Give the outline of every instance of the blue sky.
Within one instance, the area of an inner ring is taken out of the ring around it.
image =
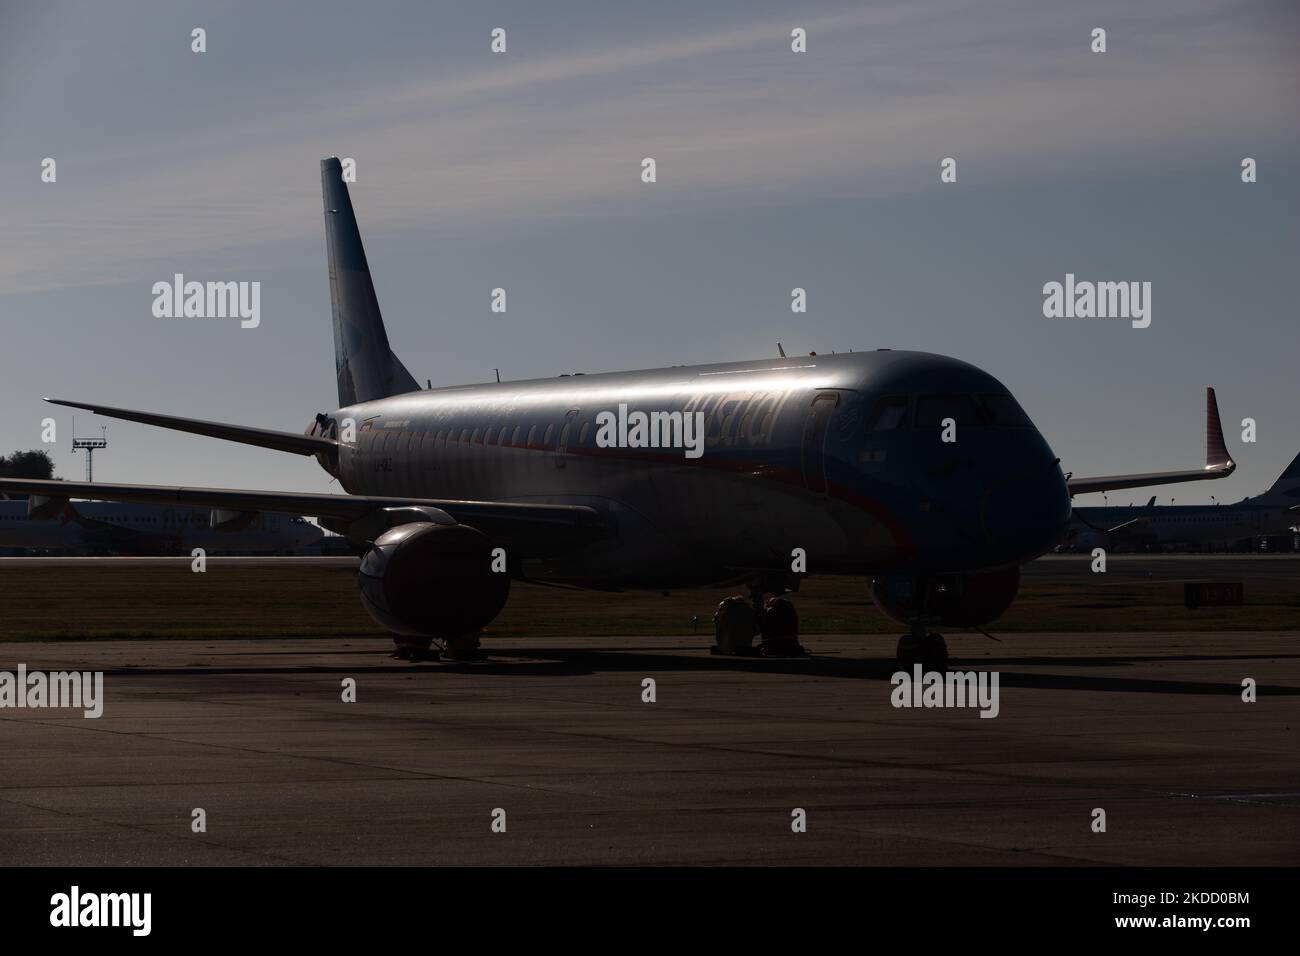
[[[1295,4],[1219,0],[1098,3],[920,0],[880,3],[0,3],[0,10],[0,329],[0,452],[38,446],[40,419],[52,413],[63,430],[54,452],[61,475],[78,478],[85,465],[69,451],[70,418],[39,401],[45,394],[295,430],[335,404],[318,160],[336,153],[359,161],[353,195],[393,346],[417,378],[443,384],[558,374],[740,359],[787,351],[917,347],[978,363],[1010,387],[1075,474],[1187,467],[1203,454],[1203,386],[1215,384],[1239,473],[1212,486],[1158,489],[1162,500],[1232,499],[1263,490],[1300,448],[1296,402],[1300,26]],[[110,448],[96,461],[98,479],[324,490],[329,480],[310,460],[109,421]],[[1152,282],[1153,325],[1142,331],[1120,321],[1044,319],[1041,287],[1065,276]],[[260,280],[262,324],[153,318],[151,285],[180,272],[193,279]],[[1257,419],[1259,443],[1241,446],[1237,422]],[[1259,183],[1240,183],[1241,157],[1259,160]],[[957,158],[958,183],[939,183],[939,160]],[[809,313],[789,312],[793,286],[808,289]],[[507,288],[509,312],[490,314],[489,291]],[[508,53],[489,53],[489,30],[507,29]],[[808,29],[808,53],[789,52],[789,31]],[[639,182],[643,156],[657,158],[659,182]],[[208,29],[208,53],[190,52],[192,27]],[[1108,52],[1090,53],[1090,30],[1107,28]],[[58,183],[40,183],[40,160],[57,159]],[[77,431],[98,433],[99,421],[82,415]]]

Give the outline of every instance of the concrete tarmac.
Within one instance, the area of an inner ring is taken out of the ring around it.
[[[113,641],[4,643],[0,670],[104,670],[104,714],[95,720],[70,710],[0,709],[0,865],[561,864],[1092,865],[1293,865],[1300,862],[1300,633],[1168,633],[948,637],[955,667],[999,672],[1000,713],[984,720],[976,710],[896,709],[890,705],[893,639],[814,635],[804,641],[815,656],[801,661],[710,657],[706,634],[661,638],[502,639],[482,662],[409,664],[390,659],[387,642],[350,639]],[[1241,701],[1244,678],[1258,683],[1258,702]],[[356,679],[356,703],[341,702],[343,679]],[[206,833],[191,832],[194,809],[206,811]],[[807,832],[791,832],[795,808],[806,811]],[[1092,832],[1095,807],[1106,810],[1106,832]],[[655,703],[642,702],[645,678],[655,680]],[[506,833],[491,831],[495,810],[505,813]]]

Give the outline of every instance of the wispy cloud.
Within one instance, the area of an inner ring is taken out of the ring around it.
[[[1292,66],[1266,31],[1224,29],[1241,5],[1233,0],[1204,4],[1193,17],[1176,2],[1144,5],[1141,21],[1120,5],[1109,15],[1024,2],[981,5],[935,0],[887,4],[811,18],[699,29],[566,56],[492,57],[472,71],[434,69],[419,81],[260,102],[254,119],[128,148],[108,146],[65,159],[58,186],[8,182],[0,294],[159,276],[158,272],[246,257],[273,244],[318,239],[321,227],[315,160],[333,153],[358,157],[360,217],[368,233],[421,228],[459,233],[529,225],[554,216],[655,216],[689,205],[761,203],[811,197],[873,197],[933,186],[941,156],[960,156],[962,176],[974,181],[1061,176],[1062,156],[1076,175],[1086,161],[1193,162],[1208,143],[1258,145],[1287,136]],[[1112,52],[1090,60],[1087,34],[1100,18],[1110,23]],[[809,29],[810,53],[797,56],[787,50],[792,22]],[[651,189],[637,181],[642,156],[656,157],[661,181]]]

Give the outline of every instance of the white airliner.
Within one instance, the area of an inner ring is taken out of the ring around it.
[[[1300,458],[1300,453],[1265,493],[1232,504],[1214,505],[1156,505],[1154,496],[1144,506],[1075,508],[1070,530],[1069,544],[1073,549],[1087,551],[1100,547],[1108,550],[1169,549],[1203,550],[1234,543],[1243,539],[1284,532],[1300,526]]]
[[[210,510],[185,507],[168,507],[150,504],[97,501],[69,501],[54,519],[38,520],[29,517],[27,501],[0,501],[0,548],[88,555],[189,555],[194,548],[202,548],[208,553],[262,554],[281,555],[300,554],[323,538],[323,530],[302,517],[267,513],[251,515],[246,523],[231,523],[222,528],[212,528]]]

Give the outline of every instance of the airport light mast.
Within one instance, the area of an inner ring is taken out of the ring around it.
[[[101,426],[102,434],[101,439],[79,439],[75,437],[75,416],[73,422],[73,436],[72,448],[73,452],[80,449],[86,451],[86,482],[93,482],[93,455],[95,450],[106,448],[107,444],[106,437],[106,426]]]

